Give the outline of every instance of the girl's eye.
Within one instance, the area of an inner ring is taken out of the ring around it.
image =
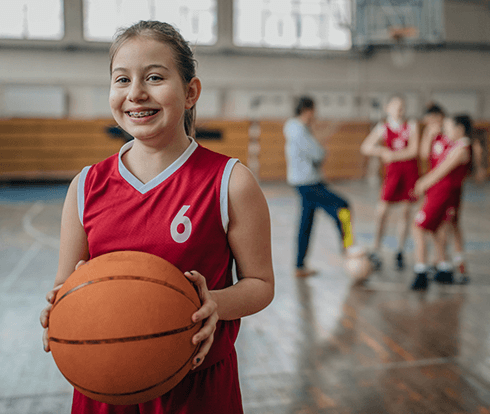
[[[129,79],[124,77],[119,77],[121,78],[117,78],[115,81],[115,83],[125,83],[129,82]]]
[[[148,77],[148,80],[153,81],[159,81],[164,79],[161,76],[157,75],[152,75]]]

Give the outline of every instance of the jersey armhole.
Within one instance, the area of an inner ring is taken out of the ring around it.
[[[228,206],[228,197],[229,183],[231,175],[232,170],[235,165],[240,160],[233,158],[229,159],[224,169],[221,181],[220,192],[220,209],[223,228],[226,234],[228,230],[229,219]]]
[[[376,145],[380,143],[384,143],[386,136],[386,123],[384,123],[380,121],[375,126],[373,130],[375,131],[375,133],[379,135]]]
[[[84,191],[86,178],[89,170],[92,166],[88,166],[83,168],[79,176],[79,179],[77,189],[77,199],[78,213],[80,222],[83,227],[83,218],[84,210],[85,196]]]
[[[407,121],[407,125],[409,128],[410,136],[412,133],[413,132],[417,132],[418,124],[416,120],[414,119],[410,119],[408,120]]]

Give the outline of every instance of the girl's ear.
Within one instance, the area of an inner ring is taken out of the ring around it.
[[[195,77],[191,79],[191,80],[187,86],[187,90],[185,108],[187,109],[191,109],[197,102],[200,96],[201,92],[201,82],[199,78]]]

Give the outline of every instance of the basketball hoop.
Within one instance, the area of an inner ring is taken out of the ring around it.
[[[395,67],[402,68],[409,66],[413,62],[414,58],[415,52],[410,40],[418,37],[418,31],[416,27],[395,27],[391,26],[388,30],[389,35],[393,42],[390,51],[392,61]]]

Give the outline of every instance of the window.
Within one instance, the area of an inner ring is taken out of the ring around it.
[[[351,21],[351,0],[234,0],[234,41],[237,46],[309,49],[347,50],[351,48],[351,34],[348,28]]]
[[[121,27],[127,27],[141,20],[160,20],[171,24],[178,28],[185,39],[192,44],[211,45],[217,42],[217,21],[216,0],[178,0],[172,1],[150,0],[84,0],[84,38],[91,41],[111,41],[117,29]]]
[[[0,38],[21,39],[35,39],[58,40],[63,39],[64,33],[63,0],[18,0],[14,1],[10,0],[0,0]]]

